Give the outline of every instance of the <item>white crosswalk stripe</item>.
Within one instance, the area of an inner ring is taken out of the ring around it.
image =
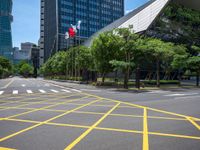
[[[61,91],[69,93],[72,93],[68,90],[62,89]]]
[[[34,93],[30,90],[27,90],[28,95],[29,94],[30,94]]]
[[[58,91],[51,89],[51,91],[55,93],[60,93]]]
[[[46,93],[46,91],[40,89],[38,90],[42,93]]]
[[[18,94],[18,90],[13,90],[13,94],[16,95],[14,94]]]
[[[75,92],[81,93],[82,91],[75,89],[70,89]]]
[[[76,92],[81,93],[82,91],[81,90],[66,88],[68,89],[62,89],[58,90],[50,89],[51,92],[55,93],[64,92],[69,93]],[[27,89],[26,92],[28,94],[33,94],[34,93],[31,89]],[[13,89],[12,94],[15,95],[19,94],[19,91],[18,90],[14,90]],[[41,93],[45,94],[46,93],[48,92],[42,89],[37,90]],[[0,91],[0,95],[3,95],[5,92],[6,91]]]

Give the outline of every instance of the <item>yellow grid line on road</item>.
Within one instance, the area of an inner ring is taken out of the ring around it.
[[[27,101],[27,99],[22,101],[17,101],[10,103],[5,103],[1,105],[0,104],[0,108],[7,108],[5,107],[7,106],[2,106],[5,105],[15,103],[25,103],[21,105],[27,106],[25,105],[28,104],[26,105],[38,104],[42,104],[40,103],[49,104],[55,104],[53,103],[47,103],[45,102],[49,102],[60,99],[61,98],[62,99],[63,98],[67,98],[73,96],[77,96],[75,95],[79,96],[81,94],[72,94],[68,95],[65,95],[59,96],[55,98],[52,98],[50,101],[48,98],[44,98],[45,100],[38,99],[41,101],[35,102],[25,102],[23,101]],[[18,106],[12,106],[14,107],[10,106],[7,107],[8,108],[10,109],[11,108],[15,109],[14,108],[24,107],[20,105],[16,105]],[[28,100],[28,101],[30,101],[38,98],[36,96],[36,98]]]
[[[34,123],[37,124],[42,123],[46,125],[52,125],[56,126],[71,127],[87,129],[91,127],[89,126],[80,125],[72,124],[68,124],[58,123],[48,122],[44,123],[46,122],[34,121],[18,119],[7,119],[5,120],[16,122],[30,123]],[[195,136],[181,135],[175,134],[171,134],[155,132],[148,132],[149,135],[153,135],[169,137],[173,137],[189,139],[200,140],[200,137]],[[121,132],[126,133],[130,133],[143,134],[143,131],[131,130],[115,128],[98,127],[93,128],[96,130],[111,131]]]
[[[73,112],[84,107],[91,105],[93,103],[95,103],[103,99],[99,99],[94,101],[93,101],[78,107],[74,109],[61,114],[51,118],[45,121],[32,126],[19,131],[13,134],[7,136],[0,139],[0,142],[4,141],[13,137],[20,134],[30,130],[37,127],[49,122],[50,122],[56,119],[68,114]]]
[[[20,105],[18,106],[12,107],[13,109],[16,108],[26,106],[26,104],[29,105],[32,104],[39,104],[44,102],[56,100],[60,98],[66,98],[71,96],[80,95],[78,94],[71,94],[67,96],[65,95],[59,95],[59,97],[54,98],[50,100],[49,99],[47,100],[42,100],[38,102],[32,102],[30,103],[28,102],[25,104]],[[19,103],[18,102],[20,103],[26,101],[27,101],[27,99],[24,100],[12,102],[8,102],[4,104],[3,105],[15,103]],[[29,102],[30,101],[38,98],[37,96],[36,98],[32,98],[28,99]],[[0,109],[2,110],[6,110],[6,108],[4,109]],[[46,99],[48,98],[43,98]]]
[[[69,145],[64,149],[66,150],[70,150],[75,146],[83,139],[96,127],[111,113],[121,104],[119,103],[117,104],[104,115],[95,123],[91,126],[90,127],[89,129],[88,129],[83,133],[75,140]]]
[[[131,104],[133,103],[123,102],[119,101],[110,99],[106,99],[106,100],[113,101],[116,103],[120,103],[124,104],[129,105],[135,108],[135,107],[150,110],[155,111],[160,113],[169,114],[180,117],[186,119],[184,118],[188,117],[194,121],[199,121],[200,119],[198,118],[182,115],[170,112],[160,110],[152,108],[142,106],[138,107],[140,105]],[[151,135],[163,136],[170,137],[184,138],[191,139],[200,140],[200,137],[191,136],[183,135],[170,134],[162,133],[152,132],[148,132],[150,136]],[[143,132],[142,131],[138,131],[128,130],[120,129],[108,128],[94,127],[94,129],[99,130],[115,131],[129,133],[136,133],[143,134]],[[51,120],[47,121],[49,122],[41,122],[38,124],[46,124],[59,126],[68,126],[80,128],[87,128],[87,129],[91,128],[91,126],[87,127],[89,126],[73,125],[67,124],[51,123],[50,122]],[[85,95],[94,97],[100,100],[105,99],[105,98],[98,97],[98,96],[85,93],[81,93]],[[24,131],[19,133],[19,134],[29,130],[24,129]],[[16,119],[12,119],[13,121]],[[51,118],[51,119],[55,120],[52,118]],[[32,129],[36,127],[31,128]],[[15,133],[15,134],[19,135],[16,133]],[[83,103],[82,106],[84,105]],[[56,117],[58,117],[57,115]],[[1,121],[1,117],[0,119]],[[7,120],[9,120],[8,118]],[[32,122],[33,124],[33,121]]]
[[[0,150],[17,150],[15,149],[8,148],[2,147],[0,147]]]
[[[192,124],[199,130],[200,130],[200,126],[191,118],[189,117],[185,118]]]
[[[147,110],[148,109],[144,108],[143,123],[143,150],[149,150],[149,146],[148,133],[148,121],[147,114]]]
[[[10,107],[3,109],[0,110],[1,111],[10,109],[14,109],[19,108],[25,106],[27,106],[33,104],[39,104],[45,101],[51,101],[56,100],[60,98],[67,98],[75,95],[70,95],[68,96],[63,96],[59,97],[49,100],[45,100],[38,102],[34,102],[27,104],[23,104],[15,107],[9,108]],[[9,116],[12,117],[14,116]],[[87,97],[86,95],[85,97]],[[26,112],[25,111],[25,113],[26,113]],[[23,112],[23,114],[24,114],[24,113]]]
[[[16,117],[20,116],[34,112],[46,109],[57,106],[61,104],[67,104],[68,102],[75,101],[88,97],[89,96],[83,96],[85,97],[75,99],[67,100],[68,101],[58,103],[51,105],[40,108],[36,108],[32,110],[22,113],[14,115],[7,117],[5,118],[9,118],[7,119]]]
[[[157,112],[165,114],[173,115],[174,116],[178,116],[182,118],[190,117],[191,118],[199,120],[200,118],[198,118],[190,116],[180,114],[172,112],[170,112],[166,111],[153,108],[140,105],[129,103],[130,102],[125,102],[117,100],[113,100],[113,99],[106,98],[106,100],[109,100],[115,102],[120,102],[121,104],[125,104],[131,106],[144,109],[145,108],[147,108],[147,110],[151,110]],[[92,96],[98,98],[102,98],[100,97],[92,94],[84,93],[85,92],[81,93],[89,96]]]
[[[183,121],[187,121],[187,119],[183,118],[175,118],[167,117],[153,116],[146,116],[150,119],[159,119],[172,120]],[[127,117],[139,118],[143,118],[144,117],[139,115],[135,115],[121,114],[115,114],[111,113],[110,116],[114,116]],[[90,114],[93,114],[96,115],[94,114],[99,115],[104,115],[105,113],[92,112],[84,111],[75,111],[74,113]],[[48,108],[47,112],[49,110]],[[52,111],[54,111],[53,109]]]
[[[163,117],[158,116],[147,116],[147,118],[152,119],[159,119],[169,120],[184,121],[188,121],[188,119],[180,118]],[[108,116],[113,116],[126,117],[139,118],[143,118],[143,116],[137,115],[120,114],[119,114],[111,114]],[[104,115],[105,113],[96,112],[80,111],[76,111],[73,113],[86,114],[100,115]],[[48,109],[43,109],[41,110],[52,112],[66,112],[67,110],[68,109],[64,110]],[[30,110],[41,109],[39,108],[18,108],[17,109],[26,110]],[[8,107],[9,109],[13,109],[13,107]],[[69,104],[68,102],[67,105]],[[5,108],[7,108],[6,106]]]

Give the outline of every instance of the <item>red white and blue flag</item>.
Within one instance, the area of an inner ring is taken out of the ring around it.
[[[81,21],[78,21],[77,25],[72,25],[71,23],[71,27],[67,30],[69,31],[65,33],[65,39],[67,39],[72,38],[76,36],[77,30],[80,30],[81,26]]]

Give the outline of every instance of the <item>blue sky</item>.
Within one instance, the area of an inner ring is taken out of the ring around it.
[[[33,1],[27,0],[13,0],[13,11],[14,21],[12,24],[13,44],[13,46],[18,47],[19,47],[21,42],[32,42],[37,44],[38,42],[39,36],[40,30],[39,32],[40,26],[40,0],[31,0]],[[126,11],[129,11],[134,9],[138,7],[148,1],[149,0],[125,0]]]

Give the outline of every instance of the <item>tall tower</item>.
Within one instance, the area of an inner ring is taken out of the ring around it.
[[[82,21],[80,33],[77,33],[76,39],[78,44],[79,40],[82,42],[96,32],[124,15],[124,0],[41,0],[41,36],[40,40],[44,43],[44,59],[45,61],[53,54],[57,51],[68,48],[75,40],[65,40],[65,33],[72,24],[74,25],[80,20]]]
[[[11,27],[11,22],[13,21],[12,10],[12,0],[0,0],[0,55],[4,56],[11,60],[13,60],[12,40]]]

